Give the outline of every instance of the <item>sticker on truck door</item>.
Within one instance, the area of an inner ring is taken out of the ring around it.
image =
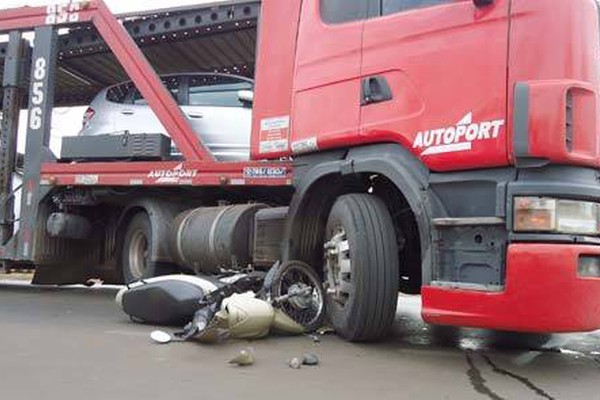
[[[470,151],[474,142],[497,139],[503,126],[505,125],[505,120],[501,119],[477,123],[473,121],[473,113],[469,111],[456,125],[443,128],[422,131],[417,133],[413,146],[414,149],[423,149],[421,155],[431,155],[455,152]]]
[[[259,153],[268,153],[287,152],[289,145],[289,140],[290,116],[280,117],[261,119],[260,134],[260,138]]]

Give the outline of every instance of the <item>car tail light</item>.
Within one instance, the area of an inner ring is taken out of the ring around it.
[[[96,113],[94,109],[90,107],[88,107],[84,114],[83,119],[83,126],[84,128],[88,126],[95,114]]]

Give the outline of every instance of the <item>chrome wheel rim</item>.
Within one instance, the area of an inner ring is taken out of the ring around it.
[[[344,228],[340,226],[335,229],[330,240],[325,243],[325,276],[326,280],[324,284],[327,295],[335,302],[343,307],[346,305],[354,289],[352,282],[352,264],[350,256],[350,248],[348,239]]]
[[[318,287],[320,282],[314,280],[310,275],[304,272],[302,268],[294,267],[290,267],[282,276],[279,281],[276,292],[277,296],[286,295],[292,295],[288,300],[282,303],[281,307],[285,314],[304,327],[310,326],[320,319],[324,308],[324,300],[321,291]],[[298,295],[298,293],[307,293],[303,294]]]

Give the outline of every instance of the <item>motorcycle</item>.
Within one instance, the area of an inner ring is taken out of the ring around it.
[[[325,294],[320,279],[311,267],[298,261],[275,264],[267,273],[256,271],[243,274],[238,273],[213,276],[170,275],[142,280],[123,288],[116,296],[117,305],[136,322],[164,325],[185,325],[183,329],[171,335],[163,331],[155,331],[150,335],[154,341],[161,343],[194,339],[205,342],[218,342],[230,338],[251,339],[262,338],[270,333],[297,334],[314,331],[321,326],[325,313]]]

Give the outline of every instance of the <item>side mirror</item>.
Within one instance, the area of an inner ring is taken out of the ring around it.
[[[252,104],[254,100],[254,92],[250,90],[239,90],[238,93],[238,97],[241,102],[248,103]]]
[[[494,3],[494,0],[473,0],[475,6],[478,7],[483,7],[488,6]]]

